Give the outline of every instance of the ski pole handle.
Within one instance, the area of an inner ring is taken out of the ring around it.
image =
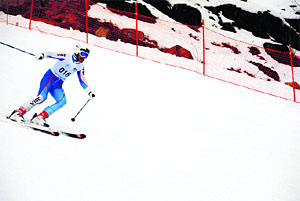
[[[73,118],[71,118],[71,121],[74,122],[76,118],[83,109],[88,103],[91,99],[90,97],[85,104],[83,106]]]

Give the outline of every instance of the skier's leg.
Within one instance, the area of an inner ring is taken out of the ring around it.
[[[36,104],[40,104],[46,100],[47,99],[47,95],[44,95],[44,96],[40,94],[40,95],[34,97],[30,99],[26,102],[20,106],[19,111],[20,111],[22,116],[27,112],[31,110]]]
[[[50,106],[49,106],[43,110],[40,114],[35,116],[32,120],[33,122],[40,124],[44,124],[46,123],[45,120],[47,118],[56,111],[62,107],[66,104],[66,99],[64,91],[60,86],[60,88],[56,88],[52,90],[50,90],[50,93],[56,101],[56,103]],[[41,123],[37,123],[39,122],[41,122]]]
[[[23,115],[27,112],[31,110],[36,104],[40,104],[46,100],[50,89],[51,87],[51,81],[54,76],[50,69],[45,74],[40,83],[40,87],[39,90],[38,95],[30,99],[20,106],[19,109],[13,111],[9,118],[10,118],[13,120],[18,121],[23,120]]]
[[[59,109],[63,107],[66,103],[66,99],[65,94],[63,88],[57,88],[55,89],[50,91],[50,93],[56,101],[56,103],[46,108],[45,108],[44,112],[45,111],[50,115]]]

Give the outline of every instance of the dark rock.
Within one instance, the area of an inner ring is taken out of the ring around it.
[[[231,49],[234,54],[239,54],[242,53],[238,50],[239,49],[233,46],[229,43],[224,43],[224,42],[221,44],[215,43],[217,42],[212,42],[211,44],[219,47],[223,47]]]
[[[227,68],[227,70],[232,71],[239,73],[242,73],[241,68],[236,69],[233,67],[229,67],[231,68]]]
[[[186,25],[191,25],[189,27],[197,31],[202,24],[202,17],[201,12],[197,9],[193,7],[189,6],[185,4],[175,4],[172,8],[172,5],[166,0],[155,1],[151,0],[145,0],[143,1],[148,3],[160,11],[176,21]]]
[[[120,35],[119,33],[119,37],[122,42],[129,43],[135,45],[136,45],[137,42],[136,37],[136,31],[135,29],[125,28],[123,30],[122,28]],[[138,45],[141,46],[153,48],[158,48],[158,44],[157,41],[149,39],[142,31],[138,31]]]
[[[106,3],[108,8],[113,12],[121,15],[125,15],[128,17],[136,19],[135,12],[135,4],[133,3],[124,2],[120,1],[109,1]],[[138,16],[138,20],[144,21],[150,23],[156,23],[156,17],[153,15],[151,13],[145,6],[139,3],[137,3],[137,13],[139,14]]]
[[[242,72],[242,69],[240,68],[235,69],[234,67],[229,67],[231,68],[227,68],[227,70],[232,71],[239,73],[244,73],[251,77],[255,78],[255,75],[254,75],[250,73],[245,70]]]
[[[260,55],[261,53],[259,49],[255,47],[251,46],[253,47],[247,47],[249,48],[249,52],[254,56],[257,56],[259,59],[264,60],[266,59]]]
[[[300,19],[284,19],[299,33],[300,33]]]
[[[225,17],[234,21],[232,25],[240,29],[245,29],[253,33],[255,36],[266,39],[270,39],[274,38],[276,42],[286,45],[292,44],[295,49],[300,50],[300,43],[299,39],[300,35],[296,31],[292,29],[284,23],[281,19],[274,16],[267,11],[263,12],[253,13],[246,11],[234,5],[230,4],[221,5],[216,7],[204,7],[220,17],[221,13]]]
[[[257,56],[257,55],[261,54],[260,50],[258,48],[254,47],[249,47],[249,52],[253,55]]]
[[[2,11],[5,13],[7,13],[7,4],[8,6],[8,14],[13,15],[21,15],[26,18],[30,18],[30,14],[31,10],[30,11],[31,5],[31,1],[26,0],[12,1],[8,1],[0,0],[0,11]]]
[[[289,52],[289,47],[282,45],[268,43],[264,43],[264,47],[267,54],[269,55],[275,60],[280,63],[291,66],[291,60]],[[293,54],[292,53],[293,66],[296,67],[300,67],[300,61],[299,57],[298,57]]]
[[[183,57],[189,59],[193,59],[191,52],[187,50],[179,45],[176,45],[176,46],[169,48],[161,48],[160,51],[174,55],[178,56],[179,57]]]
[[[300,85],[295,81],[293,82],[286,82],[285,84],[294,88],[298,90],[300,90]]]
[[[231,32],[236,33],[236,31],[232,24],[233,23],[225,22],[227,23],[222,23],[221,26],[222,26],[221,29],[226,31],[230,31]]]
[[[269,67],[267,67],[259,63],[252,61],[250,61],[248,62],[258,67],[258,69],[264,73],[266,75],[272,78],[276,81],[280,81],[280,78],[277,72],[273,70]]]

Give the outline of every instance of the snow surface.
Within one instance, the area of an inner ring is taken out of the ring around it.
[[[295,103],[276,98],[202,76],[195,73],[91,46],[91,55],[86,61],[86,76],[97,97],[79,115],[75,123],[70,121],[88,98],[80,86],[76,76],[70,77],[64,84],[68,105],[49,118],[48,122],[56,128],[87,133],[87,139],[79,140],[64,137],[54,137],[10,125],[0,121],[1,134],[0,147],[0,201],[90,201],[94,200],[115,201],[191,201],[195,200],[218,201],[300,201],[300,136],[299,119],[300,105]],[[38,61],[31,56],[1,45],[1,101],[0,116],[8,115],[11,111],[36,94],[40,79],[54,61],[50,59]],[[0,26],[0,41],[34,53],[43,50],[57,50],[72,51],[76,41],[2,24]],[[29,118],[54,101],[50,96],[45,103],[36,107],[25,116]]]

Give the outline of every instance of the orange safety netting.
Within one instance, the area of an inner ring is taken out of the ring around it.
[[[230,83],[285,99],[297,102],[300,98],[300,70],[300,58],[289,51],[282,52],[246,43],[223,35],[205,27],[189,26],[174,22],[151,18],[138,14],[137,6],[131,12],[127,12],[105,7],[101,4],[96,4],[88,0],[23,0],[9,1],[0,1],[0,22],[62,37],[70,38],[111,50],[169,65],[185,69]]]

